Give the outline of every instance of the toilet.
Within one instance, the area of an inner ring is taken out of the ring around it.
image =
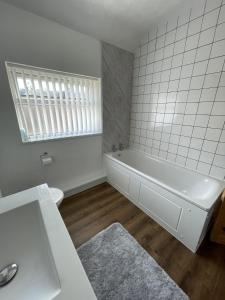
[[[58,208],[63,200],[64,196],[64,195],[63,191],[57,188],[51,187],[49,187],[50,192],[52,199],[57,206]]]

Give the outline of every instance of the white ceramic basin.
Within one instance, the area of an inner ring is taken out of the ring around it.
[[[97,300],[90,283],[88,279],[66,228],[59,212],[54,202],[52,201],[47,184],[44,184],[6,197],[0,198],[0,270],[9,264],[14,263],[18,264],[19,269],[13,280],[3,287],[0,287],[0,300],[75,300]]]
[[[28,300],[53,299],[60,291],[60,287],[59,280],[44,224],[38,201],[35,201],[11,210],[0,215],[0,248],[1,252],[0,259],[0,269],[5,266],[11,263],[15,263],[19,265],[19,270],[13,280],[5,286],[0,289],[0,299],[9,300],[13,300],[13,295],[18,295],[15,297],[19,300]]]

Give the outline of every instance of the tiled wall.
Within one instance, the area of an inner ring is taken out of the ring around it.
[[[104,152],[108,152],[112,150],[112,145],[115,145],[118,149],[119,143],[122,143],[124,147],[127,147],[129,142],[130,118],[131,97],[132,85],[132,74],[134,57],[133,53],[121,49],[104,42],[102,42],[102,87],[103,109],[103,148]]]
[[[193,8],[183,10],[165,18],[158,24],[142,39],[140,47],[136,51],[134,67],[130,137],[130,146],[167,160],[212,176],[217,178],[224,179],[225,173],[225,50],[225,1],[215,0],[202,1],[198,0]]]

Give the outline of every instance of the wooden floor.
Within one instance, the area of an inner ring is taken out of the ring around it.
[[[88,240],[97,233],[115,222],[120,222],[141,245],[189,296],[192,299],[216,300],[225,299],[225,247],[205,241],[196,255],[190,251],[160,226],[107,183],[104,183],[93,188],[66,199],[64,201],[60,209],[61,214],[67,227],[76,248]]]

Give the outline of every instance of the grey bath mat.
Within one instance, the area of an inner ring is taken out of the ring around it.
[[[161,299],[173,300],[182,299],[190,299],[163,270],[155,261],[119,223],[115,223],[92,238],[78,249],[78,254],[85,270],[94,290],[98,300],[138,300]]]

